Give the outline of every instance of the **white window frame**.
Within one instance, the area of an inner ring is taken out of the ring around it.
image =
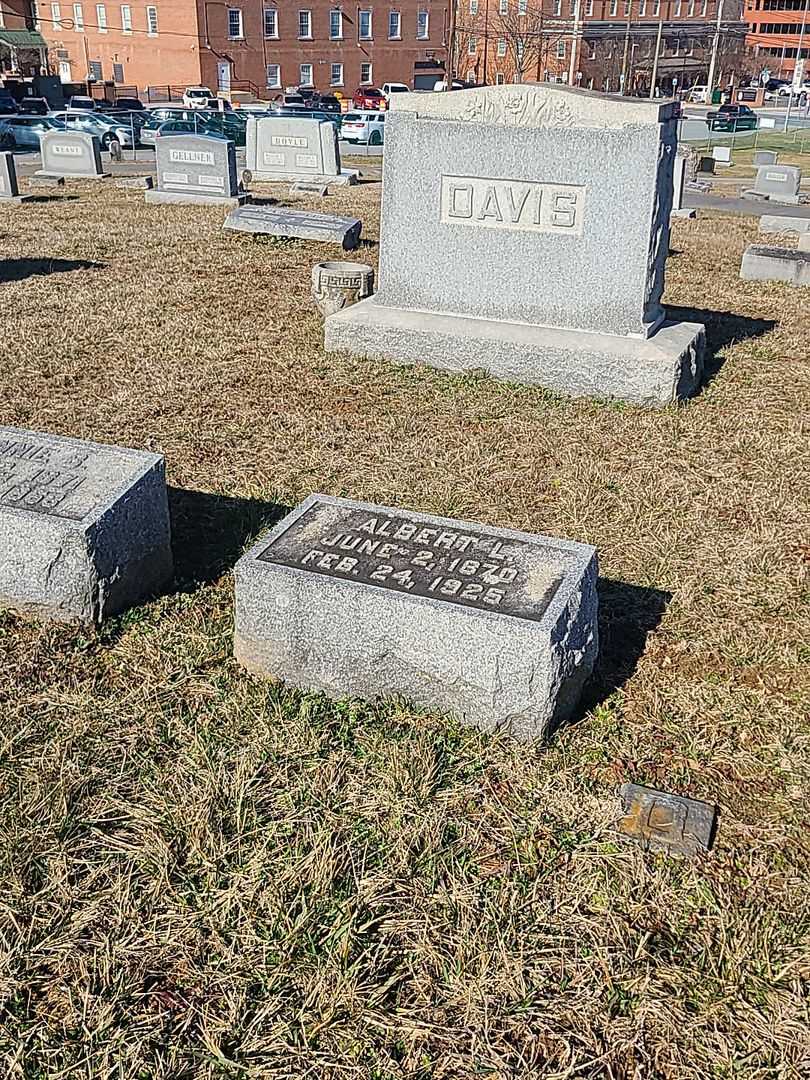
[[[298,9],[298,40],[312,40],[312,13],[310,9]],[[304,18],[306,23],[306,32],[302,34],[302,27],[304,24]]]
[[[701,17],[706,17],[708,9],[708,0],[702,0],[701,11]]]
[[[314,64],[310,62],[308,63],[301,63],[299,66],[299,86],[306,87],[310,87],[314,86]],[[309,76],[307,79],[304,74],[305,69],[309,69]]]
[[[689,18],[694,17],[695,13],[695,0],[689,0],[688,9],[687,14]]]
[[[55,30],[61,30],[61,11],[59,3],[51,3],[50,7],[51,13],[52,28]],[[2,10],[1,5],[0,10]]]
[[[330,40],[338,41],[343,39],[343,14],[340,9],[334,8],[329,11],[329,32]]]
[[[266,88],[280,88],[282,84],[281,81],[281,65],[277,63],[266,63]],[[270,70],[275,69],[275,81],[271,81]]]
[[[624,5],[624,15],[627,19],[631,16],[632,8],[632,0],[625,0]]]
[[[234,7],[227,7],[227,27],[229,40],[244,40],[244,22],[242,9]],[[234,32],[234,21],[236,25],[236,32]]]
[[[647,0],[639,0],[638,5],[638,16],[641,18],[645,17],[646,13],[646,4]]]
[[[499,0],[498,15],[507,15],[508,13],[509,0]]]
[[[336,62],[330,64],[330,87],[342,87],[344,84],[344,67],[343,63]]]
[[[373,13],[371,9],[363,9],[358,11],[358,40],[363,41],[373,41]],[[364,23],[366,26],[366,30],[364,33]]]
[[[682,4],[681,0],[675,0],[674,7],[674,12],[673,10],[674,17],[680,17],[681,15]]]
[[[97,29],[99,33],[106,34],[108,29],[106,7],[104,4],[97,4],[96,9]]]
[[[389,40],[401,40],[401,12],[398,10],[391,10],[389,13],[388,36]],[[393,19],[396,19],[396,32],[392,33]]]
[[[426,40],[430,37],[429,24],[429,11],[425,9],[420,9],[417,13],[417,25],[416,36],[418,40]]]
[[[360,81],[361,85],[373,84],[373,63],[367,61],[360,64]],[[364,79],[363,72],[367,70],[367,75]]]
[[[120,7],[121,29],[123,34],[132,34],[132,16],[131,5],[121,5]]]
[[[503,85],[505,82],[505,78],[503,72],[496,72],[496,85]]]
[[[496,53],[496,57],[502,58],[506,56],[507,50],[507,44],[505,38],[500,38],[497,40]]]
[[[277,8],[264,6],[263,11],[263,31],[265,39],[271,40],[278,39],[278,12]],[[272,32],[268,32],[268,16],[272,16]]]
[[[609,13],[611,17],[615,17],[617,14],[618,4],[618,0],[611,0]]]
[[[158,14],[158,10],[156,6],[151,5],[146,7],[147,36],[154,37],[158,36],[159,32]]]
[[[564,59],[566,56],[566,43],[564,39],[560,39],[557,41],[556,54],[557,59]]]
[[[585,10],[585,15],[590,18],[593,14],[593,0],[587,0]]]
[[[552,14],[555,17],[561,17],[562,0],[554,0],[554,4]]]
[[[478,13],[478,0],[469,0],[469,14],[475,17]]]
[[[659,17],[660,15],[661,0],[653,0],[653,8],[652,13],[654,17]]]
[[[84,33],[84,28],[83,9],[82,4],[73,3],[73,16],[74,30],[78,33]]]

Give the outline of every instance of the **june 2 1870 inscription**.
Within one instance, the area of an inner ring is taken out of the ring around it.
[[[257,556],[264,561],[382,588],[539,621],[562,581],[562,564],[555,565],[548,546],[488,534],[485,529],[441,528],[406,512],[387,513],[382,510],[341,506],[329,503],[314,503]]]

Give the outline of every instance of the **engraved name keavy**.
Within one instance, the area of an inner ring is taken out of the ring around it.
[[[89,453],[68,449],[62,449],[23,437],[15,438],[0,435],[0,505],[42,513],[79,521],[88,510],[77,505],[76,497],[86,482],[86,465],[90,457]]]
[[[585,198],[584,186],[489,178],[444,175],[441,179],[441,196],[440,217],[441,223],[520,231],[532,231],[582,236]]]
[[[562,580],[559,568],[549,568],[547,555],[539,569],[530,544],[490,535],[432,525],[406,515],[394,516],[368,509],[337,509],[327,504],[314,504],[258,556],[260,560],[398,591],[531,619],[540,619]]]

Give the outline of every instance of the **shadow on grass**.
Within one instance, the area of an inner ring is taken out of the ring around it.
[[[46,259],[37,259],[24,258],[16,259],[0,260],[0,282],[5,283],[24,280],[33,276],[40,276],[79,270],[96,269],[104,269],[107,264],[84,260]]]
[[[233,566],[250,542],[273,525],[292,509],[287,506],[249,498],[241,498],[168,487],[176,588],[186,592],[201,583],[212,583]]]
[[[724,346],[751,338],[759,337],[773,330],[777,324],[772,320],[752,318],[731,312],[723,312],[666,305],[667,320],[678,320],[701,323],[706,327],[706,353],[702,386],[708,385],[722,367],[725,359],[719,355]]]
[[[643,587],[600,576],[597,587],[599,603],[599,654],[594,671],[584,690],[580,704],[566,726],[577,722],[586,714],[601,704],[631,678],[645,649],[648,636],[660,623],[672,595],[667,591]]]

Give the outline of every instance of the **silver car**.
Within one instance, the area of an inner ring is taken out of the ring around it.
[[[131,148],[133,145],[131,127],[123,121],[105,115],[101,113],[68,112],[49,113],[50,117],[63,123],[67,129],[79,131],[98,136],[103,149],[108,150],[112,142],[116,140],[124,147]]]
[[[8,129],[8,134],[13,141],[12,146],[40,150],[40,136],[49,131],[65,129],[65,125],[60,121],[52,117],[35,115],[34,116],[17,115],[4,118],[4,123]]]

